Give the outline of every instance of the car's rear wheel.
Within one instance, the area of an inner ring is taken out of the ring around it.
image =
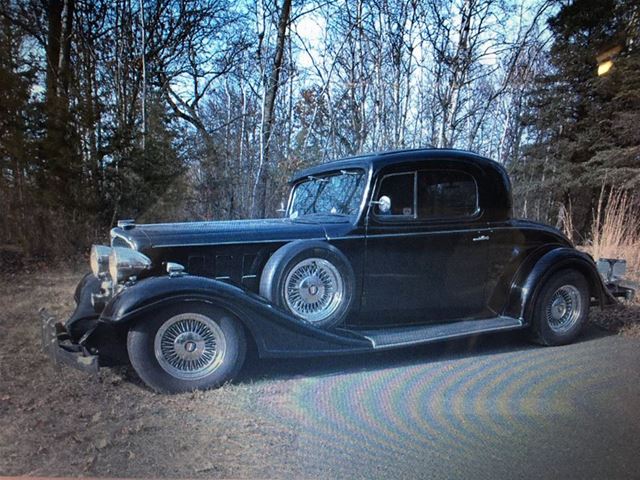
[[[202,389],[214,388],[232,379],[241,367],[245,356],[246,344],[242,327],[236,319],[225,312],[203,304],[189,302],[172,306],[164,310],[157,310],[152,314],[140,319],[130,330],[128,334],[127,345],[130,361],[138,374],[146,384],[158,391],[172,393]]]
[[[349,262],[339,250],[324,242],[297,241],[283,246],[271,256],[263,271],[260,286],[260,294],[294,315],[322,328],[328,328],[342,323],[349,312],[352,303],[354,287],[354,274]]]
[[[545,345],[559,345],[569,343],[579,335],[587,320],[590,299],[588,282],[580,272],[573,270],[562,270],[546,281],[536,298],[532,318],[532,339],[538,343]]]

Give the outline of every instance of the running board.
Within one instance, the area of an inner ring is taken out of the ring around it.
[[[412,327],[403,327],[369,330],[350,330],[363,336],[371,341],[374,349],[383,349],[427,343],[491,332],[504,331],[522,328],[524,325],[522,321],[509,317],[501,316],[487,319],[469,320],[447,323],[416,326]]]

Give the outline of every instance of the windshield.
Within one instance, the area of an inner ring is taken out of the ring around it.
[[[294,187],[291,203],[288,212],[289,218],[297,218],[301,216],[319,214],[357,216],[364,192],[365,182],[364,170],[359,169],[343,170],[338,172],[315,176],[311,176]]]

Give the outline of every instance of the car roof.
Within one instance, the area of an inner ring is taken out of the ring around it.
[[[497,170],[504,175],[504,167],[495,161],[466,150],[437,148],[420,148],[416,149],[397,150],[365,154],[332,161],[321,164],[296,172],[291,179],[292,183],[309,176],[342,169],[359,168],[378,170],[388,166],[407,162],[418,161],[430,162],[444,159],[469,161],[481,167]]]

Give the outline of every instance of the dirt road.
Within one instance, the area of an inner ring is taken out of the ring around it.
[[[213,391],[173,396],[160,396],[146,389],[129,369],[103,370],[99,383],[68,369],[56,373],[39,350],[37,308],[43,304],[62,317],[70,312],[77,273],[16,276],[0,284],[0,475],[81,475],[139,477],[304,477],[555,478],[614,478],[638,475],[640,440],[640,340],[607,334],[591,325],[579,343],[557,349],[530,346],[520,335],[511,334],[379,354],[328,359],[251,361],[235,384]]]

